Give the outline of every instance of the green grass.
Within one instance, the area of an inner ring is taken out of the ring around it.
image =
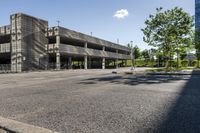
[[[176,69],[178,68],[152,68],[145,70],[148,72],[172,72],[186,70],[193,70],[194,68],[185,67],[181,67],[181,68]]]

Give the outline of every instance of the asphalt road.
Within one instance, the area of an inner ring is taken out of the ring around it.
[[[158,76],[132,75],[112,74],[109,70],[105,71],[99,70],[90,70],[88,71],[71,71],[49,72],[39,72],[29,73],[0,75],[0,116],[31,124],[42,127],[48,128],[55,131],[70,133],[152,133],[156,132],[165,133],[196,133],[200,132],[200,75],[171,76],[163,75]]]

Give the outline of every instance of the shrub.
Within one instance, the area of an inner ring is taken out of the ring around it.
[[[152,67],[156,66],[156,61],[148,61],[147,65],[148,67]]]
[[[181,67],[188,67],[189,61],[187,60],[182,60],[181,63]]]
[[[177,62],[173,60],[169,60],[166,65],[168,66],[166,67],[176,67],[177,66]]]
[[[136,60],[136,66],[139,67],[144,67],[148,64],[143,60]]]
[[[197,67],[197,63],[198,61],[197,60],[193,60],[192,62],[192,66],[195,67]]]

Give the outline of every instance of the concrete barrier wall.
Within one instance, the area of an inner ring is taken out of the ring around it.
[[[130,59],[130,56],[128,55],[121,54],[110,52],[100,50],[96,50],[87,48],[72,46],[73,45],[60,44],[59,49],[60,53],[65,53],[69,54],[80,55],[84,56],[84,55],[96,57],[103,57],[107,58],[120,59]],[[59,47],[55,45],[57,44],[50,44],[49,46],[50,50],[49,48],[49,53],[55,53],[58,48]]]
[[[20,72],[26,70],[33,70],[38,68],[39,66],[39,59],[46,54],[45,44],[46,45],[48,40],[45,36],[45,31],[48,27],[48,22],[31,16],[19,13],[20,14],[17,14],[11,15],[11,40],[12,50],[11,57],[11,67],[13,72]]]
[[[7,53],[11,52],[10,49],[10,43],[3,43],[5,44],[0,44],[0,53]]]
[[[61,27],[53,27],[48,29],[48,33],[45,34],[48,36],[55,36],[60,35],[58,36],[65,37],[71,39],[78,40],[83,42],[87,42],[92,44],[99,45],[103,47],[104,46],[110,48],[112,48],[118,50],[122,50],[128,52],[130,52],[130,49],[124,46],[111,42],[101,39],[91,36],[75,31]]]
[[[10,33],[10,29],[11,29],[10,25],[6,25],[8,26],[4,26],[0,27],[0,35],[9,35]]]

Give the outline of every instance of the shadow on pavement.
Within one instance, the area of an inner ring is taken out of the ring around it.
[[[90,78],[82,81],[78,83],[81,84],[92,84],[107,83],[122,84],[127,85],[131,85],[148,84],[155,84],[168,83],[173,82],[177,80],[188,80],[188,75],[177,75],[179,76],[173,75],[129,75],[123,76],[125,75],[120,76],[114,75],[112,75],[110,76],[94,78]]]
[[[186,84],[182,89],[182,91],[177,99],[177,101],[172,105],[167,114],[167,117],[163,121],[157,128],[155,132],[162,133],[199,133],[200,131],[200,76],[194,75],[191,76],[191,77]],[[193,75],[195,73],[198,71],[193,71]]]
[[[80,84],[93,84],[100,83],[98,84],[104,83],[104,84],[108,83],[123,84],[127,85],[152,84],[157,84],[174,82],[180,80],[185,80],[187,81],[185,86],[183,86],[182,90],[178,95],[177,99],[174,104],[172,102],[171,106],[167,112],[166,117],[160,122],[162,123],[158,123],[157,127],[153,127],[153,132],[160,133],[199,133],[200,131],[200,75],[196,75],[194,74],[198,71],[196,70],[197,71],[193,71],[191,76],[187,76],[181,75],[177,76],[173,75],[166,75],[138,76],[116,76],[118,75],[103,77],[95,78],[91,78],[80,82]]]

